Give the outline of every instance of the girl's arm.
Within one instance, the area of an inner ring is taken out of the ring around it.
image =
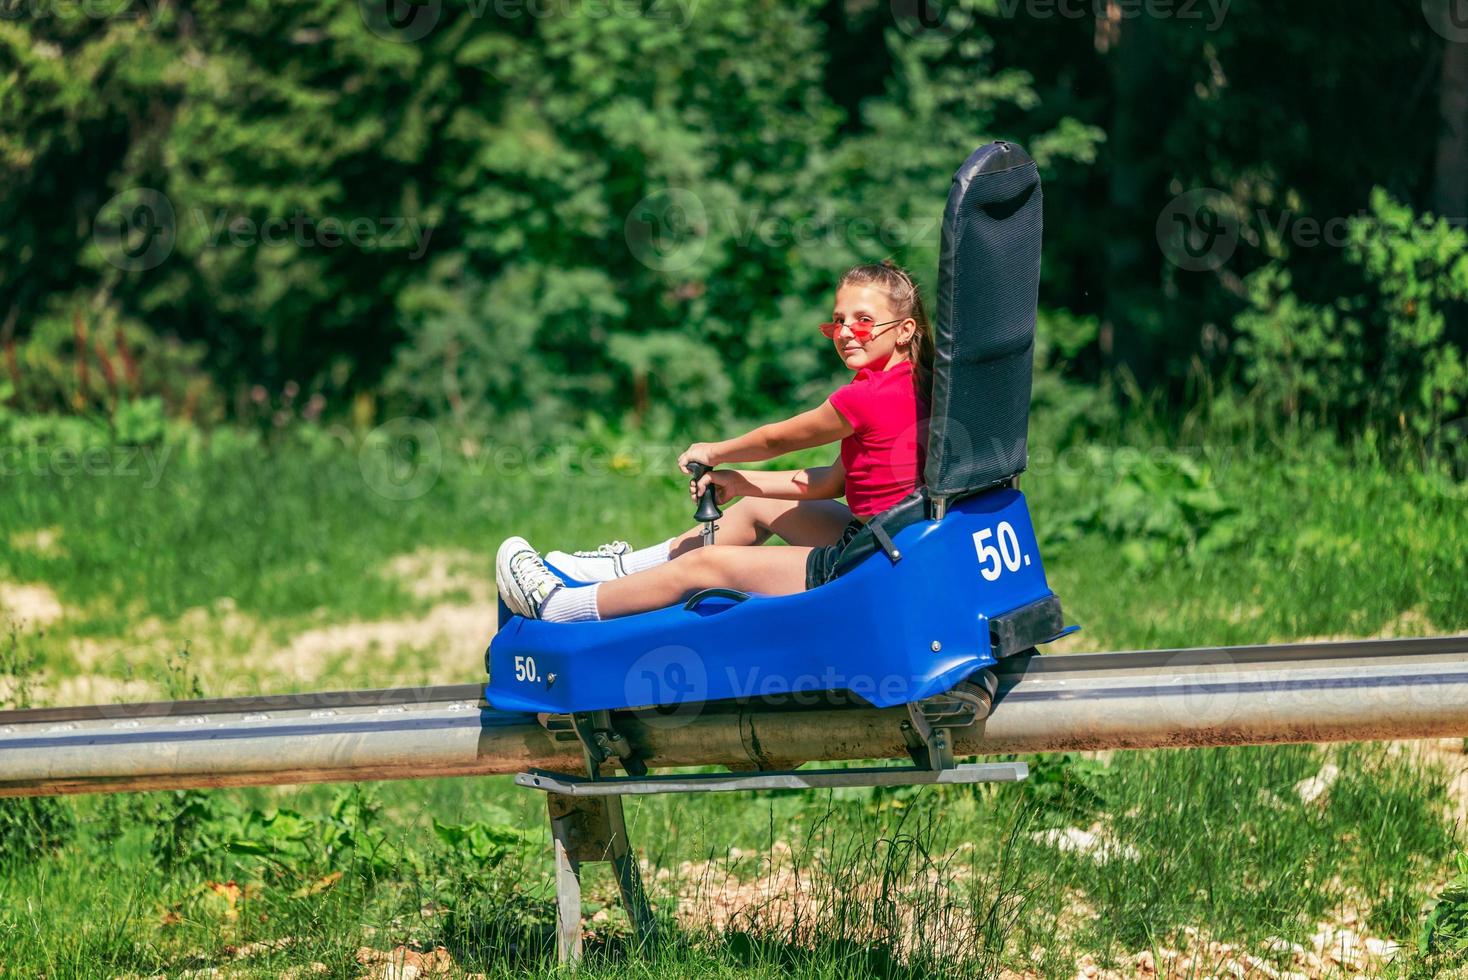
[[[842,463],[839,456],[832,465],[792,471],[741,471],[743,476],[756,488],[758,496],[781,500],[834,499],[843,495],[845,491],[845,475]]]
[[[770,459],[795,451],[835,442],[853,433],[853,428],[827,400],[818,407],[785,420],[760,426],[740,436],[718,442],[693,444],[678,459],[679,470],[685,470],[689,461],[701,462],[711,467],[734,462],[756,462]]]
[[[696,500],[710,482],[716,486],[718,503],[723,504],[736,497],[753,496],[785,500],[836,499],[845,493],[845,476],[843,464],[838,456],[833,465],[786,471],[720,470],[706,474],[701,480],[690,483],[691,496]]]

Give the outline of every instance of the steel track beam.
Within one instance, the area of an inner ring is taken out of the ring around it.
[[[0,712],[0,796],[12,796],[505,774],[532,768],[578,773],[583,766],[578,742],[557,740],[529,715],[499,713],[483,706],[479,685],[469,685],[41,709]],[[1016,657],[1001,663],[999,695],[988,720],[957,734],[958,755],[1468,736],[1468,636],[1438,638]],[[812,760],[906,759],[902,708],[878,710],[813,694],[732,705],[686,706],[667,716],[656,711],[618,712],[616,725],[654,767],[722,765],[737,769],[781,769]]]

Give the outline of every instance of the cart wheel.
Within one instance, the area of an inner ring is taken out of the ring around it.
[[[997,693],[998,681],[992,670],[983,670],[962,681],[951,693],[974,704],[974,714],[973,721],[982,721],[988,717],[992,709],[993,701]]]
[[[991,670],[981,670],[958,686],[978,703],[972,719],[981,723],[994,709],[994,698],[1000,691],[1000,681]]]

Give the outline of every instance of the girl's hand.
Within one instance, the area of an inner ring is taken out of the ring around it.
[[[714,444],[706,443],[693,443],[678,458],[677,464],[679,472],[686,473],[689,462],[698,462],[710,467],[715,466],[718,462],[713,453]]]
[[[690,494],[692,499],[697,502],[710,483],[716,487],[716,501],[722,506],[737,497],[752,496],[758,495],[756,486],[741,471],[733,470],[717,470],[708,472],[698,480],[690,480]]]

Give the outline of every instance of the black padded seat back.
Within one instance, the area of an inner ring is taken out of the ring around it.
[[[925,482],[933,498],[955,499],[1004,483],[1025,469],[1041,250],[1042,216],[1041,182],[1034,161],[1016,144],[997,142],[978,148],[954,175],[943,222],[934,327],[935,361]]]

